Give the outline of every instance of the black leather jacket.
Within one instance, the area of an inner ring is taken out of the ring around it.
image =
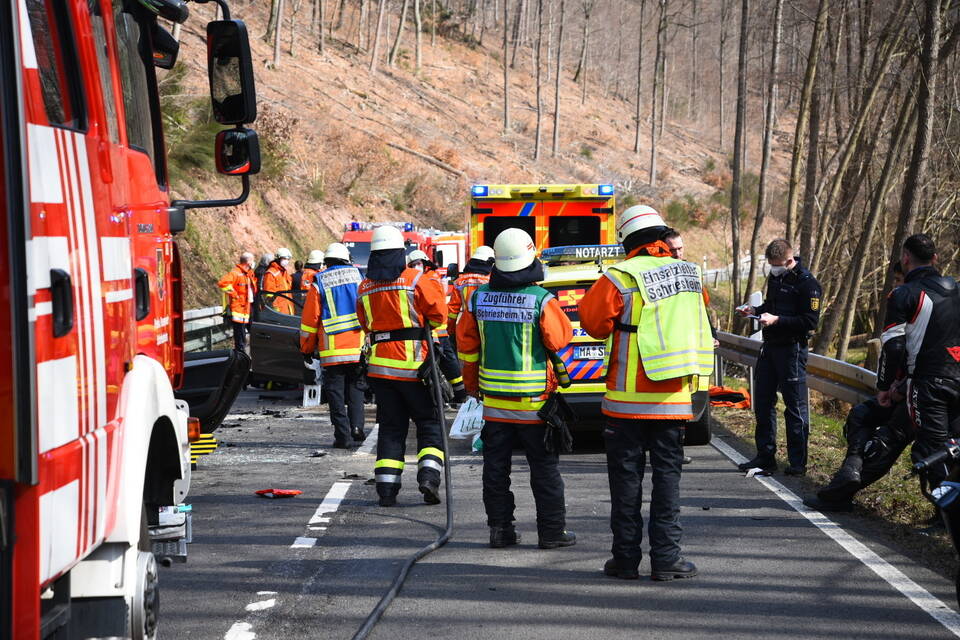
[[[818,326],[821,304],[822,288],[810,271],[801,265],[799,257],[795,257],[796,265],[788,272],[780,276],[769,276],[767,280],[767,290],[765,302],[756,309],[756,314],[769,313],[780,317],[776,324],[763,328],[763,339],[766,344],[782,344],[794,342],[806,343],[809,336]]]
[[[925,266],[914,269],[906,276],[904,284],[893,290],[889,295],[883,334],[881,335],[882,349],[877,384],[878,389],[887,390],[901,371],[912,377],[939,377],[960,380],[960,290],[954,278],[941,275],[934,266]]]

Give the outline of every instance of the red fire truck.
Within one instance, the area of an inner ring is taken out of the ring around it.
[[[454,232],[443,232],[432,229],[419,228],[413,222],[360,222],[354,221],[346,224],[341,240],[348,248],[355,263],[364,273],[370,256],[370,242],[373,231],[377,226],[394,226],[402,232],[408,252],[418,248],[435,260],[444,272],[448,265],[455,263],[462,267],[466,260],[465,256],[466,235]]]
[[[174,397],[184,373],[180,259],[172,236],[184,228],[187,208],[240,204],[249,192],[249,175],[260,169],[256,134],[242,125],[255,119],[253,76],[245,26],[229,17],[229,6],[218,0],[224,18],[207,26],[208,61],[214,116],[221,123],[236,126],[217,135],[215,151],[219,172],[242,176],[243,192],[236,200],[170,202],[156,74],[175,62],[179,44],[162,25],[186,20],[189,12],[182,0],[16,0],[0,3],[0,311],[0,638],[155,638],[157,631],[157,566],[153,549],[161,549],[160,558],[182,557],[188,525],[180,506],[190,486],[189,439],[200,428],[185,402]],[[233,402],[226,393],[219,404]]]

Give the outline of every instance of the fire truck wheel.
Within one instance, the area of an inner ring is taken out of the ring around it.
[[[139,551],[137,562],[137,584],[131,608],[131,634],[133,640],[154,640],[157,636],[157,627],[159,608],[158,570],[155,558],[152,552]]]

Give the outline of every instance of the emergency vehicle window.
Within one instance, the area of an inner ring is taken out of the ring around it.
[[[504,230],[510,228],[518,228],[527,232],[532,238],[536,239],[536,218],[532,216],[488,216],[483,219],[484,231],[484,237],[483,244],[487,246],[492,247],[497,236]]]
[[[549,247],[591,244],[592,245],[600,244],[600,218],[596,216],[558,216],[549,219]]]
[[[66,3],[56,0],[26,0],[26,4],[34,46],[43,100],[49,124],[80,130],[86,127],[82,109],[83,103],[78,82],[80,77],[72,34],[72,30]]]
[[[150,44],[134,15],[124,10],[125,4],[124,0],[114,0],[113,5],[121,74],[123,98],[128,144],[132,147],[147,153],[156,167],[156,159],[150,93],[147,72],[140,49]]]
[[[94,42],[97,55],[100,81],[109,136],[110,140],[115,143],[119,143],[119,127],[110,60],[108,53],[108,45],[102,9],[100,0],[88,0],[88,6],[94,34]]]

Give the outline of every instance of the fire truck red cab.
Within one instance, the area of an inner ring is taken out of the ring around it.
[[[180,261],[173,235],[183,229],[186,209],[242,203],[249,190],[249,174],[258,171],[259,157],[255,133],[241,126],[256,117],[252,70],[244,23],[229,19],[229,8],[219,0],[225,18],[208,24],[208,58],[214,115],[220,123],[238,126],[217,135],[217,165],[221,173],[243,175],[243,194],[228,201],[170,201],[156,74],[174,63],[179,45],[162,25],[186,20],[189,12],[183,0],[13,0],[0,5],[0,553],[0,637],[22,639],[92,637],[153,638],[157,632],[156,542],[176,557],[188,528],[182,503],[190,485],[188,405],[174,397],[184,372]]]

